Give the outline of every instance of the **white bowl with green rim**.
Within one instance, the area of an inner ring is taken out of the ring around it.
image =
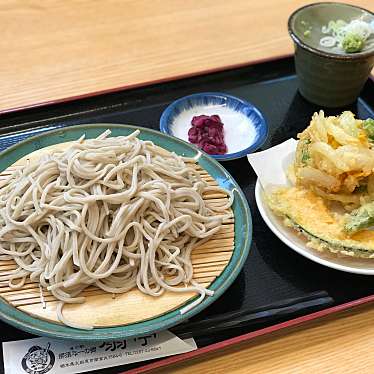
[[[239,186],[229,173],[216,161],[210,157],[203,154],[198,162],[218,183],[222,187],[234,194],[233,211],[235,219],[235,241],[233,253],[229,263],[224,270],[208,288],[214,291],[214,295],[206,298],[198,305],[184,314],[180,314],[180,309],[194,300],[190,300],[185,304],[172,311],[148,320],[132,324],[86,330],[75,329],[64,325],[36,318],[8,304],[4,299],[0,298],[0,318],[4,321],[15,327],[34,334],[56,338],[86,341],[98,341],[122,339],[149,334],[170,328],[192,317],[207,307],[221,296],[235,280],[242,268],[249,252],[252,236],[252,223],[250,210],[246,199]],[[198,151],[195,147],[183,141],[151,129],[126,125],[112,124],[93,124],[68,127],[52,131],[30,138],[15,145],[0,153],[0,170],[3,171],[21,158],[39,149],[56,144],[76,140],[83,134],[88,138],[94,138],[108,129],[112,131],[112,136],[127,135],[136,130],[140,130],[139,138],[143,140],[149,140],[162,147],[177,154],[189,157],[195,156]]]

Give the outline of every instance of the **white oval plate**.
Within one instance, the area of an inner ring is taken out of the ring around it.
[[[353,273],[367,275],[374,275],[374,259],[362,259],[336,255],[326,252],[319,252],[306,246],[307,240],[295,230],[284,225],[282,218],[275,215],[267,205],[264,199],[264,191],[259,181],[257,179],[255,190],[255,197],[258,208],[263,219],[272,232],[285,244],[292,249],[303,256],[319,264],[338,270]]]

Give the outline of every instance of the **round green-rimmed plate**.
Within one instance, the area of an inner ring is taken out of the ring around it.
[[[243,266],[249,252],[252,235],[252,227],[251,214],[246,198],[238,185],[228,172],[217,162],[203,153],[198,162],[217,182],[220,186],[234,193],[234,202],[232,208],[235,220],[234,249],[230,261],[222,273],[212,283],[208,288],[214,291],[214,295],[207,298],[197,306],[182,315],[180,311],[181,307],[151,319],[136,323],[121,326],[98,328],[91,330],[80,330],[34,317],[8,304],[4,299],[0,298],[0,318],[11,325],[34,334],[57,338],[92,341],[98,341],[120,339],[149,334],[157,331],[164,330],[176,325],[198,313],[220,297],[235,280]],[[126,125],[108,124],[95,124],[69,127],[52,131],[28,139],[15,145],[0,153],[0,171],[3,171],[21,158],[39,149],[61,143],[76,140],[83,134],[88,138],[93,138],[99,135],[107,129],[111,129],[111,136],[127,135],[137,129],[141,130],[139,137],[143,140],[149,140],[162,147],[183,156],[192,157],[196,155],[197,150],[194,146],[175,138],[150,129]]]

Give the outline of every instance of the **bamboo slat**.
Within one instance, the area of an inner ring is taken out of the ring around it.
[[[128,324],[150,319],[175,309],[196,295],[191,292],[178,293],[172,292],[166,292],[161,296],[156,298],[146,295],[135,289],[123,294],[113,296],[94,286],[90,286],[81,293],[87,298],[84,304],[65,304],[64,309],[64,316],[75,323],[90,324],[96,327],[104,327]],[[205,286],[211,284],[224,270],[231,258],[234,247],[234,220],[231,209],[226,212],[232,216],[225,220],[223,226],[210,240],[195,248],[192,254],[192,261],[194,272],[194,280]],[[38,284],[27,280],[24,286],[20,289],[12,289],[7,282],[0,282],[0,296],[13,306],[36,317],[58,323],[56,312],[57,301],[49,291],[42,290],[45,303],[43,308],[41,301],[41,291]],[[64,149],[68,143],[42,148],[19,160],[0,175],[0,187],[6,184],[7,177],[27,160],[34,161],[47,152]],[[228,197],[222,192],[210,191],[202,196],[209,206],[213,207],[222,206],[228,202]],[[18,267],[13,260],[0,260],[0,276],[8,274]],[[203,169],[196,164],[197,170],[203,179],[211,186],[217,186],[216,181]]]

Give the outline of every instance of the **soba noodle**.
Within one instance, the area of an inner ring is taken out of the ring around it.
[[[93,328],[75,324],[64,317],[62,310],[64,303],[83,303],[86,298],[80,295],[84,289],[93,285],[109,293],[123,293],[135,288],[148,295],[160,297],[165,291],[180,292],[195,291],[201,296],[181,310],[182,314],[213,293],[194,281],[191,254],[193,249],[219,231],[232,201],[231,196],[228,203],[208,207],[202,196],[207,192],[221,189],[207,184],[192,165],[193,159],[186,160],[155,145],[151,142],[138,139],[139,130],[128,136],[108,137],[111,131],[107,131],[95,139],[85,140],[81,138],[66,150],[45,155],[39,160],[18,168],[0,190],[0,253],[2,259],[9,258],[16,262],[18,268],[0,277],[0,281],[8,281],[11,288],[22,288],[28,278],[40,284],[41,288],[46,289],[60,302],[57,308],[58,319],[64,324],[78,328]]]

